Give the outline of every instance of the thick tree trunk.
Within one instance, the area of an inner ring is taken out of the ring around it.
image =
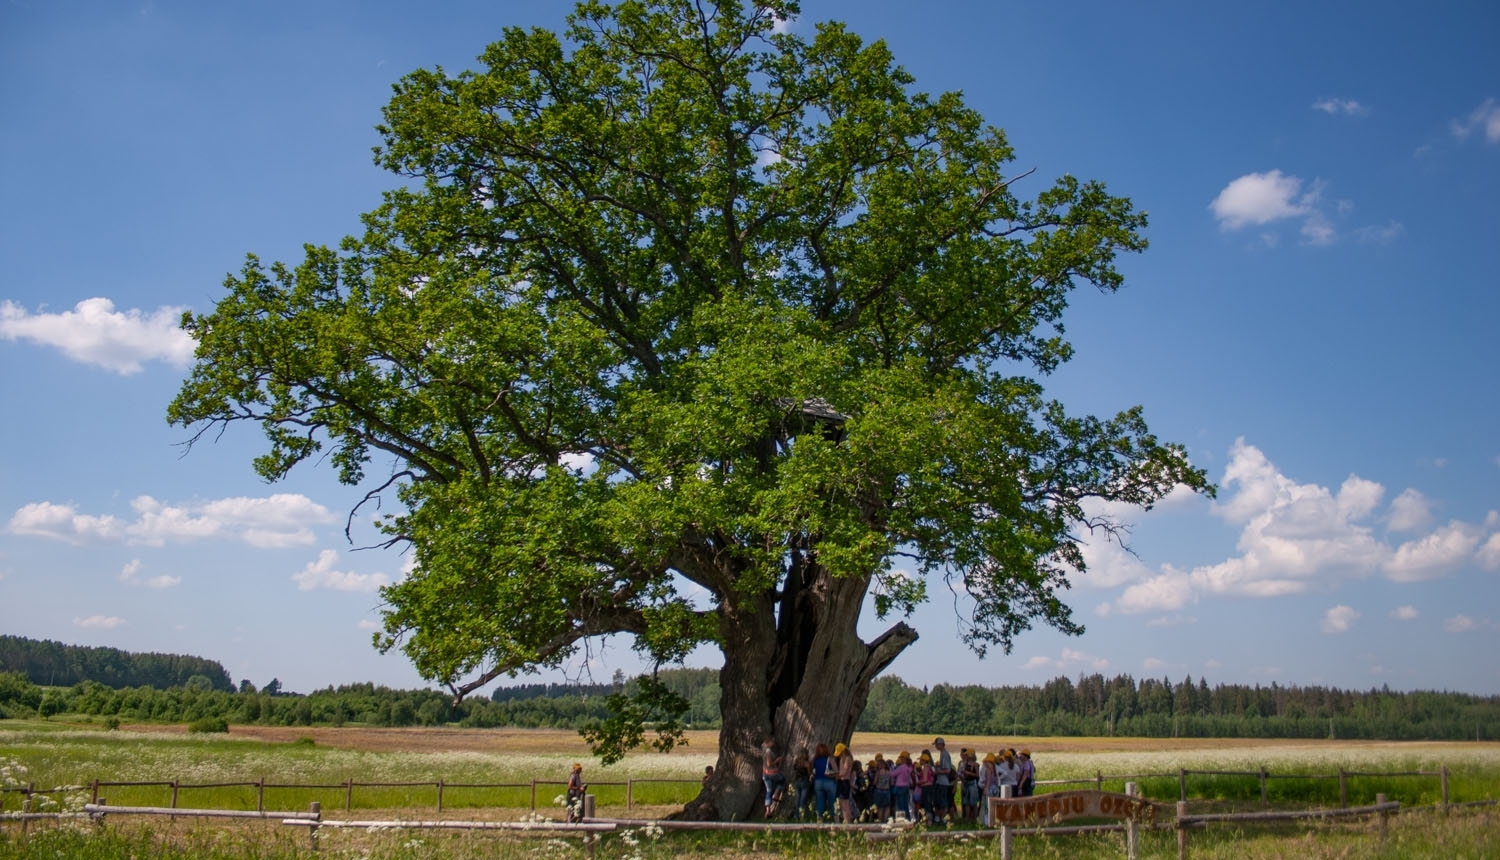
[[[741,821],[763,818],[760,743],[772,732],[789,765],[784,769],[790,781],[790,761],[798,749],[848,742],[866,704],[871,683],[918,636],[915,630],[900,622],[868,644],[858,638],[857,629],[869,578],[833,579],[814,565],[793,562],[778,606],[769,596],[748,605],[720,609],[725,661],[720,675],[722,728],[715,775],[701,794],[680,813],[684,818]]]

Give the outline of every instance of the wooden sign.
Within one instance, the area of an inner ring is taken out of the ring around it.
[[[1088,790],[1051,793],[1037,796],[1008,799],[990,798],[990,826],[1009,825],[1035,825],[1081,818],[1104,818],[1122,820],[1151,821],[1155,819],[1156,805],[1147,800],[1125,794]]]

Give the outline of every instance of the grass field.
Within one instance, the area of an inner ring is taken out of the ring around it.
[[[697,776],[715,759],[716,734],[692,733],[686,747],[667,755],[638,754],[611,768],[598,767],[577,735],[570,731],[233,727],[228,735],[190,735],[177,728],[130,726],[112,732],[54,721],[0,722],[0,787],[86,785],[92,782],[171,781],[187,784],[250,782],[331,786],[327,788],[267,788],[258,799],[256,787],[179,788],[178,807],[253,809],[261,799],[268,809],[298,810],[317,799],[328,818],[526,819],[531,813],[532,781],[538,779],[536,815],[560,819],[554,799],[572,761],[583,761],[602,815],[624,815],[626,781],[635,781],[633,816],[661,816],[693,795]],[[1030,747],[1042,780],[1161,774],[1138,780],[1146,797],[1170,803],[1179,795],[1178,770],[1268,771],[1271,806],[1285,808],[1330,807],[1339,803],[1337,772],[1450,771],[1450,798],[1454,803],[1500,797],[1500,744],[949,737],[949,748]],[[505,836],[491,832],[324,830],[315,856],[305,831],[262,821],[230,824],[114,817],[108,827],[34,825],[24,837],[17,823],[0,824],[0,858],[253,857],[423,858],[583,856],[577,839]],[[1193,857],[1500,857],[1495,807],[1486,806],[1442,816],[1430,811],[1397,815],[1382,842],[1372,821],[1208,829],[1192,836]],[[604,837],[598,856],[645,859],[693,854],[714,857],[990,857],[997,853],[992,842],[902,840],[901,844],[869,844],[862,835],[775,833],[752,834],[623,834]],[[1188,791],[1196,812],[1260,808],[1260,780],[1255,777],[1192,775]],[[1356,776],[1345,780],[1350,804],[1370,804],[1378,791],[1410,807],[1434,805],[1441,791],[1438,778]],[[1123,837],[1017,838],[1015,857],[1123,857]],[[860,757],[928,748],[931,737],[862,734],[850,743]],[[171,789],[166,786],[109,786],[109,805],[169,805]],[[1144,835],[1141,856],[1176,856],[1175,833]],[[46,796],[57,808],[77,808],[88,796],[78,791]],[[21,793],[0,793],[0,811],[17,811]],[[442,814],[436,813],[436,781],[445,781]],[[464,788],[473,783],[506,783],[513,788]],[[359,786],[361,782],[414,783],[382,788]],[[1106,790],[1122,790],[1123,779],[1105,780]]]

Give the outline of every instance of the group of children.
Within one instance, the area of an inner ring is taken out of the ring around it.
[[[1008,785],[1011,796],[1030,796],[1035,788],[1035,768],[1028,749],[1006,749],[979,757],[977,750],[961,748],[955,761],[942,737],[933,739],[936,755],[925,749],[915,759],[904,749],[892,760],[879,753],[862,764],[842,742],[831,749],[821,743],[812,751],[800,749],[790,764],[791,785],[795,793],[795,817],[801,820],[856,822],[861,821],[886,822],[900,818],[934,824],[961,820],[988,824],[988,797],[1002,797]],[[773,737],[767,737],[761,747],[766,819],[774,818],[785,795],[788,781],[782,756]]]

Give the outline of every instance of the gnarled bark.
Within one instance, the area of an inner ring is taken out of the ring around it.
[[[870,578],[834,578],[815,565],[793,562],[778,605],[769,597],[721,611],[721,632],[728,646],[720,676],[722,725],[716,773],[704,789],[679,815],[688,819],[753,820],[763,817],[760,746],[767,734],[774,734],[788,764],[797,749],[848,741],[866,705],[871,683],[919,634],[901,621],[867,644],[857,636],[857,628]]]

